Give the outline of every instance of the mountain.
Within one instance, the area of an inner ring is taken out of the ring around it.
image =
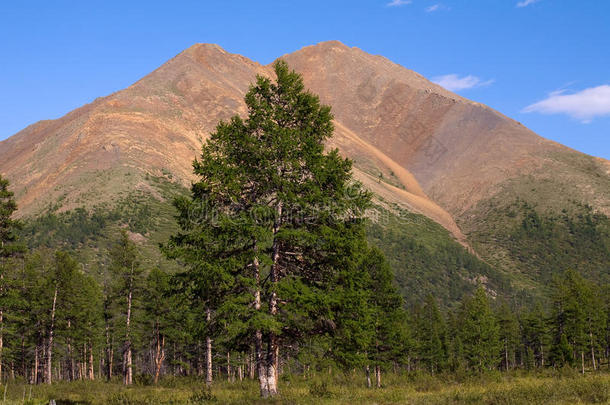
[[[380,56],[375,56],[332,40],[281,57],[303,75],[306,86],[334,109],[336,135],[328,144],[354,160],[354,176],[377,195],[378,213],[394,216],[417,214],[435,236],[448,231],[447,239],[454,239],[483,261],[526,286],[540,281],[539,266],[520,259],[513,239],[531,209],[543,216],[566,210],[582,217],[582,207],[601,217],[602,225],[595,237],[602,248],[599,264],[605,267],[607,242],[603,216],[610,214],[610,162],[580,153],[536,135],[519,123],[482,104],[467,100]],[[81,107],[56,120],[40,121],[0,143],[0,172],[9,178],[17,195],[21,217],[33,219],[52,213],[71,212],[78,208],[111,210],[118,205],[126,210],[147,197],[168,206],[167,185],[184,190],[193,179],[190,166],[204,140],[220,120],[247,113],[242,98],[257,74],[272,77],[271,65],[264,66],[239,55],[231,54],[216,45],[198,44],[187,49],[130,87]],[[408,224],[394,224],[404,235],[389,244],[397,253],[408,250],[401,240],[421,235],[420,241],[430,239]],[[138,234],[144,239],[154,240],[146,226]],[[471,282],[479,276],[456,275]],[[442,226],[440,233],[429,220]],[[379,244],[390,239],[381,235]]]

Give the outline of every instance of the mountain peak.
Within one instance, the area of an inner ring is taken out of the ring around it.
[[[221,45],[210,43],[195,43],[184,51],[186,53],[210,52],[216,52],[229,53],[224,49],[220,46]]]

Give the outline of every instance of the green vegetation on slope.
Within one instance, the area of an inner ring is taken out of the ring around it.
[[[147,263],[154,265],[162,264],[170,265],[159,252],[158,245],[168,239],[169,235],[177,229],[174,217],[176,212],[171,202],[175,196],[182,195],[188,192],[184,187],[163,177],[146,176],[147,186],[144,190],[134,190],[111,205],[101,204],[89,209],[82,207],[64,211],[59,204],[36,217],[25,219],[21,236],[30,249],[42,248],[66,250],[81,261],[95,265],[108,262],[106,253],[111,243],[119,233],[120,229],[126,229],[138,243]]]
[[[590,280],[601,284],[607,283],[610,278],[610,219],[602,213],[593,211],[591,207],[574,201],[564,204],[560,211],[520,199],[505,201],[493,198],[478,208],[486,220],[480,220],[469,236],[473,245],[486,261],[504,272],[519,287],[525,287],[537,296],[545,296],[547,287],[554,276],[560,274],[569,269],[577,270]]]
[[[498,295],[507,295],[512,291],[508,278],[469,252],[452,238],[445,229],[425,216],[398,209],[393,213],[378,207],[380,221],[369,223],[367,234],[371,243],[381,249],[394,270],[399,289],[408,304],[412,305],[423,301],[428,294],[432,294],[446,306],[452,307],[466,294],[472,293],[480,283],[485,284],[488,289]]]

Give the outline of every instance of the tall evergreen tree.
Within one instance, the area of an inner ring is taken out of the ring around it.
[[[463,347],[463,355],[469,368],[476,371],[482,371],[491,369],[497,365],[499,358],[501,346],[498,324],[490,307],[486,292],[480,286],[472,297],[467,297],[463,302],[459,311],[458,318],[458,328],[457,332]]]
[[[381,373],[383,368],[401,359],[406,347],[407,340],[406,323],[406,313],[404,309],[404,301],[395,287],[392,270],[381,252],[377,248],[372,248],[365,258],[364,265],[368,272],[371,284],[368,290],[370,294],[370,304],[372,308],[373,323],[372,328],[373,335],[369,355],[370,360],[375,364],[376,387],[381,388]]]
[[[524,354],[528,363],[525,365],[529,368],[538,367],[544,367],[546,359],[548,355],[549,338],[548,323],[547,318],[540,304],[536,304],[533,309],[523,314],[521,318],[521,339],[524,346],[525,353]]]
[[[0,175],[0,384],[2,384],[2,372],[4,340],[4,326],[5,309],[7,305],[7,289],[5,285],[5,274],[9,269],[9,260],[25,250],[23,246],[17,243],[17,231],[22,225],[12,217],[17,209],[17,205],[14,197],[14,193],[9,190],[9,182]]]
[[[585,371],[585,358],[590,356],[592,368],[597,368],[595,353],[603,342],[606,318],[603,302],[596,287],[586,280],[577,272],[573,270],[567,270],[562,277],[555,277],[553,284],[553,344],[551,350],[551,360],[554,364],[559,366],[567,364],[576,365],[576,359],[580,359],[580,367],[583,374]]]
[[[444,368],[447,361],[447,336],[446,325],[437,303],[432,295],[428,295],[421,310],[418,311],[417,326],[418,350],[420,358],[425,367],[432,373],[441,372]]]
[[[178,202],[183,233],[174,238],[169,249],[177,248],[181,257],[204,259],[207,270],[213,273],[223,287],[228,286],[231,292],[218,306],[217,312],[232,319],[230,332],[236,337],[249,335],[253,337],[257,360],[261,393],[264,397],[276,395],[281,346],[298,341],[323,326],[311,319],[328,319],[325,283],[336,279],[337,251],[353,250],[355,244],[342,242],[362,233],[356,230],[361,226],[363,213],[371,197],[351,180],[351,162],[340,157],[337,151],[324,152],[324,143],[332,134],[333,128],[330,107],[320,105],[317,97],[305,91],[301,77],[280,61],[275,64],[276,82],[260,76],[246,95],[247,120],[235,116],[229,123],[221,122],[203,147],[201,157],[194,166],[200,181],[193,186],[193,202]],[[209,214],[195,226],[192,222],[193,204]],[[192,253],[210,250],[215,255]]]
[[[122,351],[123,355],[122,367],[123,369],[123,381],[125,385],[131,385],[133,381],[133,357],[132,315],[134,308],[134,296],[141,283],[141,276],[142,270],[139,263],[137,249],[135,245],[129,238],[126,231],[122,231],[119,239],[112,248],[110,252],[111,262],[111,269],[113,273],[117,278],[117,291],[124,302],[125,317],[124,326],[124,342]]]
[[[497,319],[497,323],[499,327],[499,336],[502,347],[502,358],[503,368],[507,371],[515,366],[517,353],[520,340],[520,328],[519,321],[513,310],[509,306],[505,301],[499,307],[496,314]]]

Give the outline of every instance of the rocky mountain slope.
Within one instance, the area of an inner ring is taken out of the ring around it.
[[[432,83],[420,75],[381,57],[332,41],[308,47],[281,57],[303,76],[307,87],[334,109],[336,133],[329,145],[354,160],[356,177],[375,193],[380,206],[394,213],[403,210],[421,214],[441,225],[461,244],[474,248],[477,254],[490,263],[511,272],[518,272],[520,265],[506,248],[493,242],[502,228],[518,226],[519,214],[514,221],[497,221],[514,201],[526,201],[543,211],[564,209],[571,200],[590,205],[593,210],[608,215],[610,211],[610,162],[588,156],[538,136],[519,123],[481,104],[467,100]],[[166,200],[149,181],[149,176],[166,178],[185,187],[192,181],[191,163],[198,153],[202,143],[218,122],[235,114],[245,115],[244,95],[256,75],[272,76],[271,66],[263,66],[242,56],[228,53],[216,45],[197,44],[181,53],[130,87],[75,110],[60,119],[38,122],[0,143],[0,172],[9,178],[17,195],[21,216],[34,217],[49,210],[68,211],[78,207],[111,206],[135,191],[149,195],[160,201]]]

